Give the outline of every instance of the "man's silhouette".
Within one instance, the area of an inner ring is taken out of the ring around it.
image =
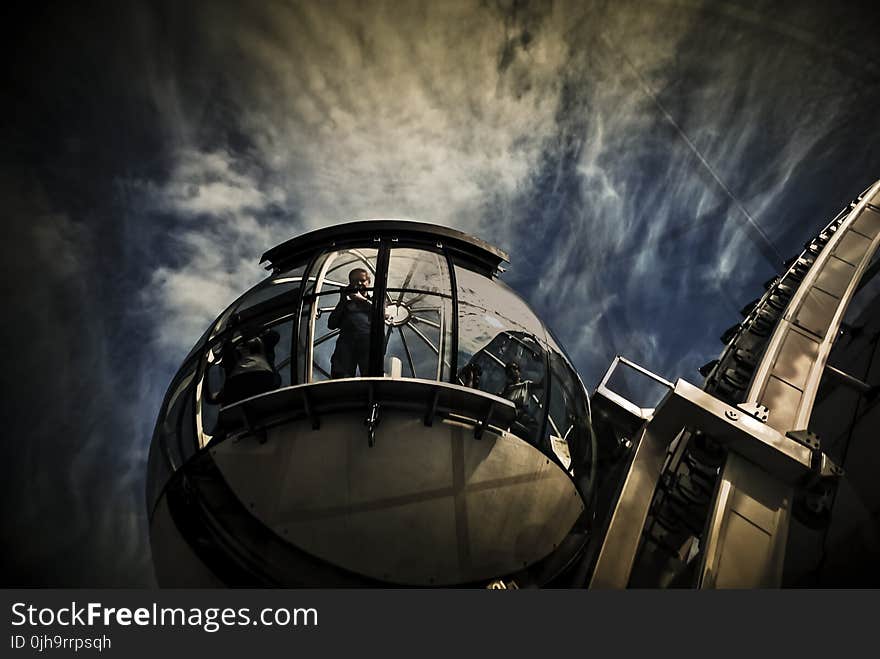
[[[358,368],[362,377],[367,375],[370,347],[370,331],[372,308],[372,301],[367,290],[372,282],[367,270],[357,267],[349,272],[349,286],[340,291],[340,300],[328,319],[328,329],[340,329],[331,361],[331,379],[356,377]]]

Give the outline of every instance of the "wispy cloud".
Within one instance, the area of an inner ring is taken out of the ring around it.
[[[282,188],[261,182],[252,163],[243,158],[236,158],[225,150],[204,152],[182,147],[175,155],[176,160],[168,178],[161,186],[141,180],[133,186],[142,198],[141,206],[146,214],[164,214],[174,217],[172,234],[166,241],[169,254],[175,257],[165,262],[159,261],[142,296],[144,304],[152,310],[157,334],[157,349],[165,353],[182,354],[185,345],[194,341],[214,318],[242,292],[267,274],[259,266],[260,256],[265,249],[287,238],[295,227],[283,212],[280,220],[269,217],[283,207],[285,199]]]
[[[631,352],[663,369],[678,370],[680,348],[663,344],[684,305],[711,306],[704,320],[732,314],[776,265],[767,261],[787,248],[792,229],[780,226],[773,214],[791,193],[792,180],[835,126],[852,84],[810,37],[808,21],[757,31],[755,11],[717,10],[700,3],[661,4],[646,12],[642,3],[525,5],[457,3],[437,5],[388,4],[270,5],[254,12],[223,4],[209,6],[199,15],[205,49],[195,69],[212,83],[211,97],[198,99],[200,109],[215,102],[225,109],[216,120],[226,131],[208,125],[180,144],[171,176],[154,192],[156,205],[181,218],[176,240],[187,257],[156,269],[151,297],[162,308],[161,343],[191,342],[211,317],[259,276],[255,258],[266,248],[299,232],[352,218],[409,217],[454,226],[500,244],[514,256],[511,279],[558,330],[591,381],[615,351]],[[685,330],[707,359],[715,349],[714,327]],[[650,297],[677,300],[660,328]],[[244,143],[204,144],[200,135],[228,134],[231,129]]]

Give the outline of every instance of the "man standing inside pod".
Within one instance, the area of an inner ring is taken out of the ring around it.
[[[330,315],[328,321],[328,328],[332,330],[339,329],[340,331],[331,360],[331,379],[356,377],[358,368],[362,377],[367,375],[370,349],[370,330],[372,307],[372,300],[368,291],[371,281],[368,271],[361,268],[355,268],[349,272],[349,286],[340,291],[340,300]]]
[[[516,422],[526,430],[527,440],[536,436],[538,428],[532,410],[533,390],[544,388],[543,377],[540,381],[526,380],[521,379],[521,369],[519,363],[515,361],[510,361],[505,366],[506,383],[500,395],[514,403],[517,409]]]

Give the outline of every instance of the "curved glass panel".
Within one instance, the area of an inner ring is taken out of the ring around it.
[[[174,378],[161,408],[149,454],[147,481],[147,497],[151,510],[172,473],[181,467],[186,460],[198,450],[194,433],[194,402],[195,376],[199,361],[196,357],[186,361]]]
[[[583,496],[587,498],[594,485],[595,477],[595,437],[592,431],[588,398],[579,378],[562,355],[550,352],[551,379],[550,398],[546,440],[549,447],[565,467],[578,478]]]
[[[464,268],[455,267],[459,308],[458,313],[458,365],[457,383],[507,398],[515,403],[519,410],[513,431],[537,445],[541,438],[547,387],[548,389],[546,334],[542,323],[521,298],[502,283],[482,276]]]
[[[318,258],[311,271],[307,274],[304,295],[311,295],[332,292],[337,292],[348,285],[348,277],[350,272],[355,269],[364,269],[369,273],[371,280],[375,282],[378,249],[370,247],[351,247],[343,250],[330,251]]]
[[[170,438],[171,442],[165,441],[173,464],[182,461],[183,452],[174,448],[179,438],[181,418],[186,410],[186,401],[191,391],[198,361],[192,359],[179,373],[174,384],[161,420],[161,432],[165,438]],[[175,461],[175,457],[180,458]]]
[[[408,248],[395,248],[390,251],[384,314],[384,371],[385,375],[443,380],[449,377],[452,337],[451,279],[445,257],[437,252]]]
[[[217,431],[218,407],[292,383],[291,348],[295,313],[299,306],[299,290],[305,266],[299,266],[262,282],[244,294],[219,317],[212,327],[210,340],[204,355],[204,373],[199,382],[196,393],[196,427],[199,445],[204,446]]]
[[[224,332],[230,318],[234,312],[237,305],[234,303],[227,308],[217,319],[210,330],[209,340],[213,341],[218,336]]]
[[[546,345],[546,334],[542,323],[522,299],[502,282],[484,277],[465,268],[455,267],[459,308],[459,364],[466,363],[467,359],[461,360],[462,356],[468,357],[474,354],[496,337],[501,330],[508,330],[532,336],[543,345]]]
[[[407,248],[393,248],[390,253],[387,281],[387,288],[389,292],[402,290],[411,291],[424,291],[447,295],[451,295],[451,281],[445,256],[440,253],[421,249]]]
[[[205,371],[197,390],[197,427],[200,445],[205,446],[215,432],[220,405],[229,405],[245,398],[291,384],[291,352],[294,315],[285,310],[279,313],[267,314],[236,327],[228,327],[222,340],[216,342],[206,354]]]
[[[277,299],[281,302],[280,296],[287,295],[292,304],[298,297],[302,276],[306,266],[302,266],[294,272],[276,276],[263,282],[244,295],[234,307],[236,313],[241,314],[258,306],[270,300]]]
[[[163,447],[159,441],[153,441],[150,446],[148,455],[146,493],[148,508],[148,515],[152,515],[158,500],[165,486],[169,480],[172,474],[172,467],[168,458],[165,454]]]
[[[367,376],[370,351],[370,330],[373,312],[372,308],[378,249],[353,247],[328,253],[319,259],[307,280],[297,348],[302,382],[314,382],[334,378]]]
[[[298,293],[305,270],[305,264],[301,264],[274,276],[262,282],[241,296],[220,315],[209,330],[209,340],[212,340],[225,331],[233,314],[244,312],[244,316],[254,312],[259,313],[259,309],[253,309],[286,293],[290,298],[291,308],[295,307],[298,299],[295,295]]]

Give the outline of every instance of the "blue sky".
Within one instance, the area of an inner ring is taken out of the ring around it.
[[[1,188],[7,201],[4,297],[15,321],[3,329],[8,360],[3,400],[13,424],[5,438],[4,571],[7,585],[150,585],[152,581],[143,497],[144,463],[159,401],[177,365],[211,319],[265,274],[257,264],[265,249],[304,231],[348,220],[385,217],[418,219],[462,229],[504,248],[513,260],[504,279],[528,300],[566,346],[589,389],[618,352],[670,378],[701,379],[695,369],[721,351],[719,336],[777,267],[838,210],[880,176],[880,49],[876,19],[855,5],[794,2],[529,2],[123,3],[70,8],[24,17],[12,55]]]

